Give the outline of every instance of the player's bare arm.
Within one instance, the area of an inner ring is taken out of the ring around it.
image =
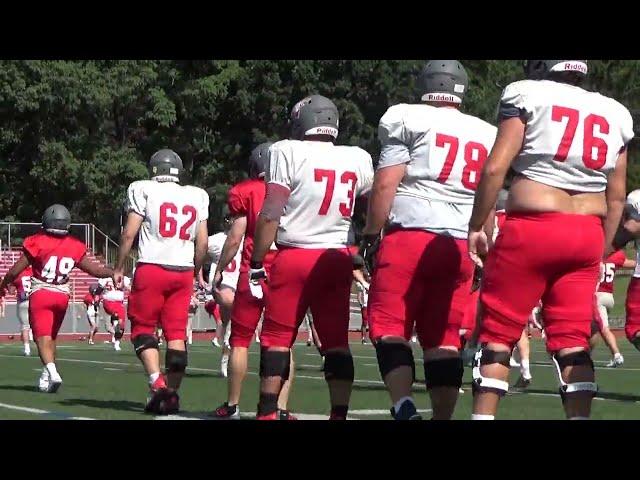
[[[616,250],[614,243],[614,239],[622,218],[626,197],[627,150],[625,149],[619,156],[617,160],[616,165],[612,172],[608,175],[606,193],[607,214],[604,220],[605,246],[604,259]]]
[[[215,272],[214,281],[214,286],[220,282],[222,278],[222,273],[237,254],[243,238],[246,232],[247,224],[247,220],[246,216],[237,216],[232,221],[231,227],[226,237]]]
[[[203,288],[207,285],[202,276],[202,267],[207,256],[208,238],[207,223],[205,219],[198,224],[195,240],[194,267],[194,272],[199,281],[201,287]]]
[[[9,270],[0,283],[0,296],[4,296],[6,292],[8,287],[15,279],[21,272],[29,266],[29,262],[28,258],[23,254],[18,260]]]
[[[262,214],[260,214],[257,221],[256,230],[254,241],[254,248],[251,260],[252,268],[260,268],[266,254],[275,240],[279,224],[279,219],[272,219]],[[260,267],[253,267],[259,263]]]
[[[482,266],[481,256],[486,255],[488,246],[488,240],[483,228],[496,202],[500,189],[504,183],[505,177],[513,160],[519,152],[524,138],[525,124],[520,117],[514,117],[502,121],[499,126],[496,141],[487,160],[484,165],[474,200],[474,204],[469,226],[468,248],[470,257],[477,265]]]
[[[353,277],[356,282],[362,286],[367,290],[369,289],[369,283],[366,279],[364,273],[361,269],[354,269],[353,272]]]
[[[130,211],[127,216],[127,220],[121,235],[117,261],[114,269],[113,276],[114,283],[117,288],[121,288],[123,283],[124,273],[124,263],[130,252],[134,241],[139,231],[144,219],[144,217],[133,211]]]
[[[114,271],[112,268],[100,265],[97,265],[91,261],[88,257],[84,256],[81,260],[76,266],[90,275],[91,275],[97,278],[104,278],[113,277]]]

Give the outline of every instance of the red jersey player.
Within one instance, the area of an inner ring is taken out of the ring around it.
[[[199,275],[207,250],[207,225],[209,198],[205,191],[197,187],[179,184],[179,177],[183,169],[182,159],[172,150],[164,149],[153,154],[149,164],[151,179],[137,181],[130,184],[127,191],[127,219],[123,231],[113,280],[116,288],[122,288],[124,280],[124,263],[137,236],[139,254],[128,304],[128,315],[131,326],[131,339],[137,355],[141,361],[149,378],[150,395],[145,408],[146,413],[169,414],[179,411],[179,398],[177,392],[182,380],[188,361],[186,348],[188,312],[193,289],[194,275]],[[166,376],[161,373],[158,342],[155,332],[158,325],[162,328],[167,344],[165,360]]]
[[[509,192],[506,220],[495,245],[486,258],[481,295],[482,309],[479,341],[481,345],[473,372],[474,398],[473,419],[490,420],[494,418],[500,399],[508,390],[509,359],[512,347],[520,337],[532,308],[542,299],[547,348],[555,366],[566,416],[572,420],[590,417],[592,399],[597,389],[593,364],[589,351],[594,296],[605,247],[609,250],[624,207],[627,154],[626,147],[634,135],[632,117],[624,106],[612,99],[578,86],[587,73],[586,60],[527,60],[525,69],[528,79],[512,83],[505,88],[499,106],[499,127],[496,142],[483,168],[469,225],[469,256],[480,266],[487,251],[488,242],[483,227],[509,169],[515,173]]]
[[[56,338],[65,316],[69,299],[69,273],[76,266],[92,276],[102,278],[110,276],[113,272],[110,268],[97,266],[86,257],[86,247],[84,243],[68,234],[71,217],[67,208],[56,203],[46,209],[42,218],[42,231],[26,238],[23,243],[23,254],[12,267],[0,283],[0,295],[5,295],[7,286],[23,271],[31,264],[32,270],[31,292],[29,298],[29,320],[41,360],[44,367],[39,382],[39,390],[45,392],[56,392],[62,383],[62,379],[55,365],[56,347]]]
[[[16,292],[17,306],[17,314],[21,327],[21,339],[23,343],[25,356],[30,356],[31,352],[30,347],[30,335],[29,314],[28,310],[29,304],[29,295],[31,288],[32,267],[29,266],[19,274],[11,284]]]
[[[243,244],[239,276],[231,313],[231,334],[229,339],[231,354],[229,359],[228,394],[227,401],[215,410],[213,415],[218,418],[239,419],[239,403],[243,381],[247,373],[248,348],[253,338],[264,308],[264,299],[255,297],[251,294],[248,279],[249,264],[253,250],[255,230],[259,212],[262,208],[266,190],[264,178],[268,160],[268,150],[272,143],[267,142],[257,146],[252,152],[249,161],[249,178],[237,184],[229,190],[227,203],[232,222],[215,270],[213,284],[215,294],[219,303],[223,301],[222,294],[223,273],[234,258],[241,244]],[[283,420],[292,419],[287,409],[288,396],[291,379],[287,379],[277,404]],[[265,268],[269,272],[276,252],[273,245],[264,260]]]
[[[277,420],[277,400],[283,383],[290,375],[290,351],[306,311],[310,308],[325,358],[324,371],[329,390],[332,420],[346,420],[354,375],[354,365],[348,342],[349,306],[354,261],[349,247],[354,241],[352,218],[356,198],[368,192],[373,179],[372,157],[359,147],[333,145],[338,134],[338,110],[332,101],[320,95],[313,95],[298,102],[292,110],[292,139],[278,142],[270,147],[266,178],[267,186],[265,201],[258,219],[248,278],[251,293],[260,297],[266,278],[270,284],[261,335],[260,390],[257,420]],[[265,271],[264,261],[274,240],[278,246],[278,252],[270,272]]]
[[[89,291],[82,300],[86,308],[86,314],[90,329],[89,333],[88,344],[93,346],[94,342],[94,337],[98,330],[98,310],[101,297],[98,293],[100,286],[99,284],[93,284],[89,287]]]

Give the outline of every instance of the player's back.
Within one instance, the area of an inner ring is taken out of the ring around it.
[[[208,218],[209,197],[205,191],[197,187],[170,182],[159,182],[151,180],[142,180],[131,183],[128,190],[128,208],[145,218],[139,233],[139,255],[138,262],[188,268],[194,267],[194,242],[199,223]]]
[[[379,137],[382,147],[378,169],[406,163],[406,173],[397,190],[390,216],[390,224],[406,228],[418,228],[462,238],[466,237],[468,221],[471,213],[475,191],[479,182],[481,171],[495,140],[496,127],[476,117],[465,114],[454,108],[436,107],[424,104],[400,104],[390,108],[379,122]]]
[[[620,152],[633,136],[633,121],[627,109],[615,100],[595,92],[591,92],[574,85],[547,80],[523,80],[509,85],[504,91],[501,102],[518,108],[526,120],[525,138],[519,155],[512,164],[514,170],[532,180],[554,187],[583,192],[600,192],[606,188],[607,174],[614,169]]]
[[[425,197],[433,200],[472,205],[474,193],[478,184],[482,167],[495,140],[496,127],[476,117],[465,114],[454,108],[436,107],[423,104],[410,105],[400,104],[390,108],[381,120],[379,132],[383,146],[382,156],[386,155],[392,157],[397,149],[399,156],[409,154],[411,162],[407,164],[407,172],[398,189],[398,195],[403,196]],[[399,147],[398,143],[402,144],[405,148]]]
[[[270,149],[270,164],[266,182],[282,185],[290,190],[290,195],[282,216],[276,240],[278,244],[304,248],[337,248],[352,244],[354,240],[351,219],[356,198],[369,190],[373,180],[373,169],[371,156],[359,147],[337,146],[330,142],[287,140],[275,143]]]
[[[32,291],[43,287],[68,292],[67,284],[70,272],[86,253],[86,247],[84,243],[70,235],[54,235],[43,231],[28,237],[24,240],[23,249],[32,266]]]

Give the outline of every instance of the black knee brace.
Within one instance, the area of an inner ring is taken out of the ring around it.
[[[483,346],[476,357],[472,373],[473,382],[472,383],[472,394],[488,392],[493,392],[501,396],[505,395],[508,391],[509,386],[508,382],[488,377],[483,377],[480,372],[480,367],[483,365],[498,363],[510,369],[510,364],[511,352],[502,352],[490,350]]]
[[[188,364],[188,355],[186,351],[178,350],[167,348],[165,359],[165,364],[167,372],[171,373],[175,373],[184,372]]]
[[[458,389],[461,387],[463,374],[463,363],[461,358],[445,358],[427,361],[424,362],[425,381],[427,389],[435,387],[454,387]]]
[[[390,372],[401,366],[407,366],[411,368],[413,380],[415,381],[415,364],[413,354],[410,347],[402,343],[394,343],[381,341],[377,341],[375,346],[379,369],[383,380],[389,372]]]
[[[267,377],[278,376],[285,380],[289,379],[290,369],[290,351],[272,351],[265,348],[261,348],[260,369],[260,377],[263,378]]]
[[[573,366],[587,366],[594,372],[594,365],[590,355],[587,351],[581,351],[575,352],[562,356],[553,355],[552,359],[556,366],[560,386],[559,391],[563,404],[566,400],[566,396],[573,393],[588,392],[595,396],[597,392],[597,384],[594,382],[580,382],[566,383],[563,379],[562,372],[566,367]]]
[[[137,355],[139,359],[142,352],[147,349],[158,349],[159,347],[157,338],[153,335],[145,334],[141,334],[132,340],[136,355]]]
[[[328,352],[325,357],[324,372],[325,380],[341,380],[354,382],[354,366],[352,354],[348,352]]]

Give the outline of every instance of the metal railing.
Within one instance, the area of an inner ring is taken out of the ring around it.
[[[86,246],[94,255],[102,257],[105,263],[110,266],[114,266],[117,259],[119,245],[116,243],[107,235],[93,224],[81,223],[72,223],[70,226],[70,234],[84,242]],[[26,237],[35,234],[41,227],[41,223],[17,222],[0,222],[0,250],[9,250],[19,248]],[[125,272],[130,275],[135,264],[136,256],[133,251],[129,256],[125,263]]]

